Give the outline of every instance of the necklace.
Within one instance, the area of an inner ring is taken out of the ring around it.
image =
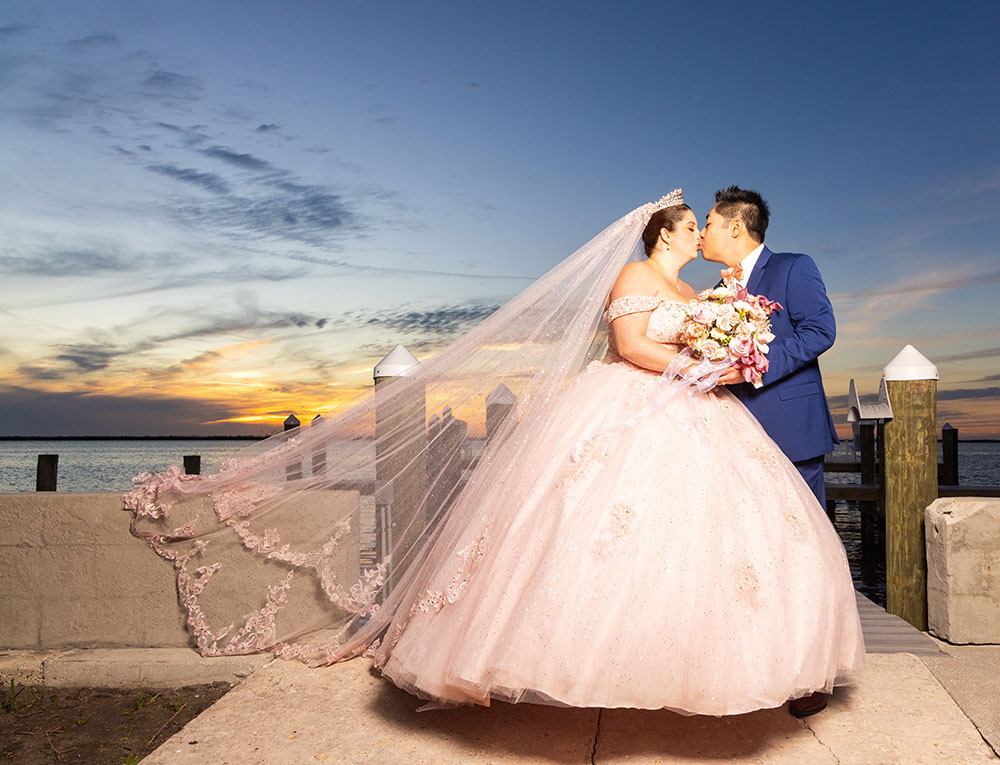
[[[668,282],[672,284],[676,292],[681,293],[679,285],[680,281],[679,276],[675,277],[671,277],[670,273],[661,265],[655,260],[649,259],[657,267],[666,278]]]

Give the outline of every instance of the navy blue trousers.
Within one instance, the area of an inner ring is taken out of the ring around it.
[[[793,463],[816,497],[819,501],[822,508],[826,511],[826,501],[823,466],[824,462],[824,455],[815,458],[799,461]]]

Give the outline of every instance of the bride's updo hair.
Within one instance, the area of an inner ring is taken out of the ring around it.
[[[659,237],[660,230],[664,228],[673,233],[676,226],[683,218],[686,211],[692,211],[688,204],[679,204],[662,208],[654,212],[642,233],[642,237],[645,253],[648,257],[652,252]]]

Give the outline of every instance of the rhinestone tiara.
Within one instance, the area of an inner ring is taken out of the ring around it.
[[[671,206],[683,204],[684,202],[682,191],[679,187],[659,199],[654,205],[654,209],[657,210]]]

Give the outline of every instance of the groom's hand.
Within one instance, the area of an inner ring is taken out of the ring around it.
[[[730,368],[723,373],[720,377],[717,384],[720,385],[728,385],[742,383],[744,380],[742,373],[738,370],[734,368]]]

